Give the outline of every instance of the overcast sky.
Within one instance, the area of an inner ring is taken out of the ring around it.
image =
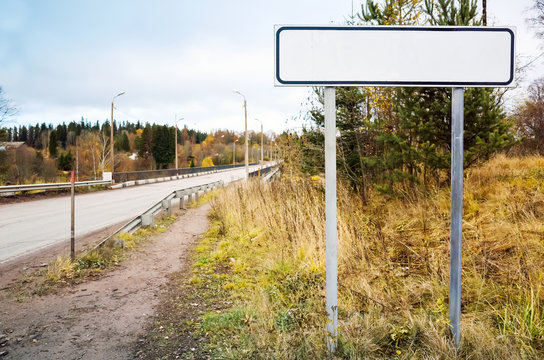
[[[185,119],[179,123],[202,130],[225,129],[243,130],[243,99],[231,91],[238,88],[248,99],[249,129],[258,130],[257,118],[263,121],[265,130],[279,131],[300,126],[302,121],[295,121],[308,95],[308,88],[275,88],[273,84],[273,24],[342,24],[351,13],[353,0],[156,0],[142,0],[0,0],[0,85],[19,108],[19,113],[12,123],[25,124],[67,122],[84,118],[92,121],[109,119],[111,98],[122,90],[127,93],[116,99],[115,119],[172,124],[176,115]],[[489,24],[516,26],[517,50],[520,65],[542,53],[544,41],[536,39],[524,20],[530,15],[531,0],[487,0]],[[527,75],[528,80],[544,76],[544,57],[541,57]],[[355,12],[360,8],[361,1],[354,0]]]

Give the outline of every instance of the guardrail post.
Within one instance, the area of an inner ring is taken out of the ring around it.
[[[166,200],[162,200],[162,208],[165,209],[166,209],[167,215],[167,216],[171,216],[172,214],[171,203],[171,199],[164,199]]]
[[[195,192],[195,203],[198,203],[199,199],[199,194],[200,188],[197,188]]]
[[[141,218],[142,226],[148,226],[153,227],[154,225],[154,217],[152,213],[150,212],[149,212],[141,215]]]
[[[185,209],[185,192],[180,190],[179,190],[177,191],[176,192],[176,198],[180,199],[179,200],[179,209]]]
[[[125,241],[126,240],[117,238],[113,243],[114,248],[115,247],[119,247],[123,249],[125,248]]]

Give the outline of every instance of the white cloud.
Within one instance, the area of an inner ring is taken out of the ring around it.
[[[210,39],[197,45],[187,46],[177,44],[163,48],[125,48],[113,52],[109,49],[100,50],[90,49],[85,53],[76,53],[65,56],[50,56],[41,59],[38,72],[31,74],[21,72],[13,73],[11,81],[23,82],[24,100],[21,104],[20,122],[29,123],[79,120],[82,116],[92,121],[109,118],[111,97],[119,91],[126,91],[125,95],[116,99],[116,119],[165,123],[172,123],[176,113],[185,118],[186,125],[205,130],[216,128],[233,128],[242,131],[243,125],[239,125],[243,113],[242,98],[231,91],[238,87],[247,97],[249,116],[266,118],[266,125],[277,132],[283,127],[285,119],[298,113],[301,99],[307,93],[307,89],[273,88],[273,51],[271,41],[269,47],[254,47],[242,48],[224,39]]]
[[[261,4],[237,2],[223,5],[239,16],[233,20],[208,21],[196,2],[186,11],[200,18],[192,28],[181,23],[161,26],[154,41],[154,33],[145,33],[147,41],[138,41],[139,34],[126,33],[104,21],[87,19],[88,24],[96,23],[97,28],[79,29],[79,34],[91,39],[75,40],[48,27],[30,33],[20,42],[13,41],[8,45],[0,40],[0,84],[21,109],[18,119],[18,123],[57,122],[79,120],[82,116],[92,121],[109,119],[112,96],[123,89],[127,93],[116,100],[116,119],[123,120],[173,123],[174,115],[184,116],[186,125],[204,130],[219,128],[232,128],[238,131],[243,130],[243,110],[241,97],[231,92],[235,87],[247,96],[249,118],[260,118],[265,124],[265,128],[277,130],[298,125],[286,120],[297,116],[302,110],[310,90],[306,88],[274,88],[273,83],[273,50],[272,23],[310,23],[329,22],[333,8],[340,14],[350,9],[351,1],[316,1],[313,13],[307,9],[315,2],[308,1],[292,4],[288,1]],[[518,51],[534,55],[540,43],[526,27],[523,19],[529,15],[520,12],[531,4],[531,0],[523,0],[515,5],[510,1],[488,2],[489,12],[497,24],[518,25]],[[29,28],[28,10],[23,8],[14,13],[11,25],[4,21],[9,17],[0,15],[4,33]],[[248,6],[254,10],[263,7],[263,14],[247,14],[242,11]],[[91,37],[95,32],[111,34],[107,41],[101,42],[101,36]],[[540,60],[530,76],[543,74]],[[154,23],[150,17],[146,29],[153,30]],[[249,126],[258,129],[258,124],[251,120]],[[183,31],[174,33],[176,26],[183,27]],[[69,24],[58,28],[70,31]],[[58,21],[69,21],[59,16]],[[354,1],[357,9],[360,2]]]

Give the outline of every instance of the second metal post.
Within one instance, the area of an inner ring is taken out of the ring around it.
[[[75,180],[74,171],[71,171],[71,259],[74,260],[75,258]]]
[[[464,88],[452,88],[452,113],[451,146],[451,212],[450,245],[450,277],[449,300],[449,318],[453,336],[455,347],[458,348],[460,343],[460,326],[461,304],[462,238],[463,193],[463,154],[464,118]]]
[[[337,207],[336,168],[336,120],[335,87],[325,87],[324,92],[325,136],[325,190],[326,240],[326,308],[328,315],[327,331],[328,331],[327,345],[330,352],[335,352],[337,341]]]

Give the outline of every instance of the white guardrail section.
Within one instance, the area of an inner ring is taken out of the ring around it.
[[[131,234],[143,226],[154,226],[154,217],[163,210],[166,210],[167,216],[170,216],[172,212],[172,199],[179,198],[179,209],[186,209],[186,203],[185,199],[187,196],[187,202],[193,201],[197,202],[199,197],[200,192],[206,192],[223,186],[223,182],[222,180],[210,183],[173,191],[173,192],[152,206],[145,212],[131,220],[105,239],[95,246],[95,249],[103,245],[120,233],[127,233]],[[124,239],[120,239],[114,244],[119,246],[124,247]]]
[[[184,174],[155,178],[137,180],[127,181],[122,183],[116,184],[111,186],[112,189],[117,189],[131,186],[140,185],[150,184],[160,182],[183,179],[190,177],[206,175],[214,173],[221,171],[227,171],[232,169],[226,169],[222,170],[212,170],[204,172],[204,171],[196,173],[188,174]]]
[[[279,177],[280,176],[280,172],[279,167],[277,167],[273,170],[269,172],[267,175],[262,178],[262,182],[265,183],[273,181],[275,177]]]
[[[112,239],[117,235],[121,233],[127,233],[131,234],[143,226],[154,226],[154,217],[163,210],[166,210],[167,216],[170,216],[172,212],[172,200],[176,198],[179,199],[179,209],[186,209],[186,203],[193,201],[197,202],[200,192],[206,193],[209,190],[215,189],[224,185],[223,181],[220,180],[215,182],[191,187],[174,191],[163,199],[156,203],[143,213],[128,222],[112,234],[103,240],[95,246],[95,249],[102,246],[108,241]],[[262,182],[267,182],[272,181],[275,177],[279,177],[280,173],[279,168],[276,168],[262,178]],[[114,244],[119,246],[124,247],[124,239],[118,239]],[[258,170],[252,172],[258,172]]]
[[[52,183],[42,184],[20,185],[16,185],[0,186],[0,194],[5,193],[14,193],[23,191],[44,190],[71,188],[71,182],[66,182],[64,183]],[[85,181],[75,182],[75,187],[82,186],[111,185],[111,181],[97,180],[91,181]]]

